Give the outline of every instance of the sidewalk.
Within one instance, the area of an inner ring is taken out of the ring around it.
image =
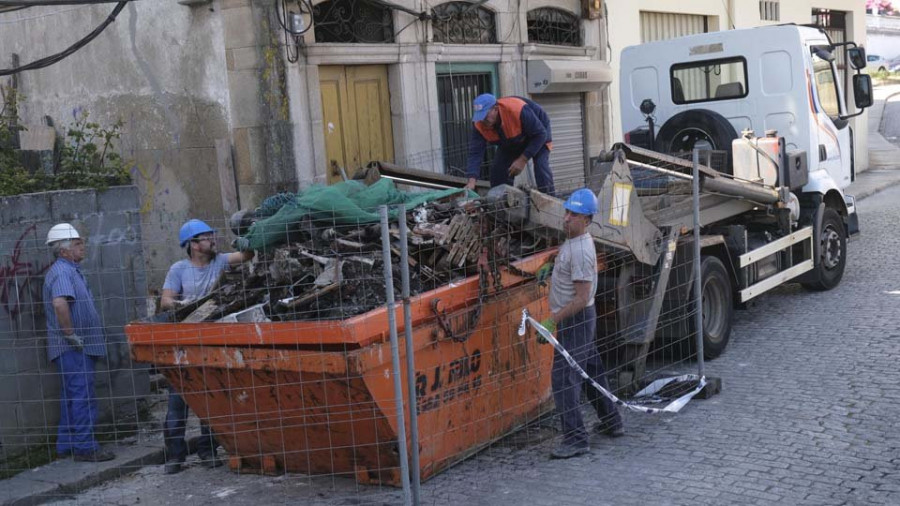
[[[123,439],[117,444],[104,444],[103,448],[113,452],[117,457],[113,460],[99,463],[75,462],[71,458],[61,459],[19,474],[6,480],[0,480],[0,505],[35,505],[64,499],[101,484],[135,472],[147,466],[158,466],[161,474],[164,460],[163,438],[160,428],[166,412],[166,393],[160,392],[153,395],[148,419],[136,435]],[[195,448],[200,433],[198,420],[193,415],[188,421],[186,438],[190,451]],[[194,461],[189,457],[188,466]]]
[[[893,102],[900,101],[900,84],[875,88],[875,103],[869,111],[868,125],[869,129],[869,169],[857,175],[856,181],[847,188],[846,193],[860,199],[864,198],[900,182],[900,148],[886,139],[883,135],[885,105],[889,101]]]

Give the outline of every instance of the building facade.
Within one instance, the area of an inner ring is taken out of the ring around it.
[[[303,35],[295,64],[289,64],[289,90],[300,181],[332,182],[341,178],[340,168],[349,174],[373,160],[391,161],[405,166],[456,175],[465,174],[467,140],[471,129],[471,101],[480,93],[529,97],[543,106],[551,115],[554,146],[550,161],[564,187],[583,184],[585,164],[605,147],[608,136],[602,93],[612,79],[603,57],[604,28],[598,7],[593,12],[579,0],[489,0],[484,2],[399,0],[390,5],[342,0],[314,1],[312,28]]]

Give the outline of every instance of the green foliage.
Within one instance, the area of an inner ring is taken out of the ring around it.
[[[85,111],[78,115],[74,123],[67,128],[66,139],[59,152],[59,157],[54,174],[31,173],[22,166],[19,154],[14,148],[13,142],[17,133],[24,130],[19,121],[18,108],[21,98],[13,88],[1,88],[3,101],[0,111],[0,196],[46,191],[86,188],[104,190],[110,186],[130,184],[131,178],[127,163],[115,149],[115,143],[120,137],[124,123],[120,120],[108,127],[89,120],[89,114]]]
[[[883,81],[888,79],[891,77],[891,73],[889,71],[885,70],[879,70],[871,73],[872,78],[876,80]]]
[[[0,90],[0,98],[2,102],[0,106],[0,195],[18,194],[33,191],[40,186],[21,165],[18,154],[14,148],[14,141],[18,132],[25,130],[19,123],[18,112],[18,106],[21,100],[21,96],[16,89],[8,86],[2,86]]]
[[[102,190],[111,185],[131,184],[131,177],[125,162],[114,149],[114,141],[120,138],[123,123],[121,119],[109,127],[104,127],[98,123],[89,121],[89,114],[84,110],[77,118],[74,124],[67,129],[67,140],[60,152],[60,157],[55,182],[56,189],[93,188]]]

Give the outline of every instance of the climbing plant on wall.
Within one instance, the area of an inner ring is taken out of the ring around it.
[[[65,139],[55,157],[56,162],[52,174],[28,170],[23,165],[16,140],[18,133],[26,129],[21,124],[18,112],[23,97],[12,87],[2,87],[2,104],[0,108],[0,196],[46,191],[85,188],[104,189],[110,186],[130,184],[131,180],[128,164],[115,149],[115,143],[120,137],[124,123],[120,120],[109,126],[90,121],[88,112],[83,111],[75,115],[75,121],[67,127]]]

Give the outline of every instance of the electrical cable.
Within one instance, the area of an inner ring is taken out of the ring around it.
[[[287,6],[289,0],[280,0],[275,2],[276,17],[284,32],[286,55],[289,63],[296,63],[299,59],[300,53],[299,48],[301,36],[309,31],[313,25],[313,8],[311,0],[296,0],[301,17],[305,13],[309,16],[309,21],[303,30],[295,33],[287,26],[288,21],[287,17],[289,12]],[[304,6],[307,8],[304,13]],[[281,8],[279,13],[279,4]],[[294,11],[290,11],[292,15]]]
[[[0,69],[0,76],[14,75],[27,70],[34,70],[47,67],[59,62],[84,47],[102,33],[116,18],[131,0],[121,0],[116,6],[108,17],[98,26],[86,36],[63,51],[55,54],[12,69]]]
[[[114,3],[123,1],[127,2],[133,0],[0,0],[0,7],[7,6],[28,8],[27,7],[49,6],[72,5],[96,5]]]
[[[79,5],[81,6],[76,6],[51,12],[48,12],[27,17],[19,17],[8,20],[0,21],[0,25],[12,24],[16,24],[34,20],[66,13],[89,7],[89,5]],[[10,12],[27,9],[29,7],[20,7],[15,9],[12,11],[0,11],[0,15]]]

